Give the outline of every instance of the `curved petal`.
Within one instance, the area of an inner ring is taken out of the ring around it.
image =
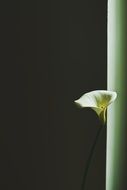
[[[103,108],[108,106],[110,104],[115,100],[117,96],[116,92],[109,91],[103,90],[94,90],[96,91],[92,91],[88,93],[86,93],[77,100],[74,102],[80,105],[82,107],[90,107],[103,109]]]
[[[98,107],[95,100],[92,96],[91,93],[87,93],[82,96],[77,100],[75,100],[75,104],[76,102],[79,106],[84,107],[96,107],[94,108]]]
[[[106,112],[107,106],[111,104],[116,98],[117,96],[116,92],[103,90],[94,90],[96,91],[92,91],[88,93],[86,93],[77,100],[74,102],[81,107],[89,107],[93,109],[97,114],[101,120],[105,123],[106,119]]]
[[[94,91],[88,93],[91,97],[92,95],[92,97],[96,102],[97,107],[103,108],[102,109],[107,107],[109,105],[116,99],[117,95],[117,93],[112,91],[101,90],[98,90]]]

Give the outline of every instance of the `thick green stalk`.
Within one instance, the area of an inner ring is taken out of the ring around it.
[[[116,102],[108,109],[107,116],[107,147],[106,170],[106,190],[122,190],[127,189],[127,187],[125,188],[126,181],[125,172],[125,168],[127,167],[125,150],[127,150],[127,0],[108,0],[108,90],[112,90],[117,92],[118,96]]]

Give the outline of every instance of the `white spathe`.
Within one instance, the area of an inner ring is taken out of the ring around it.
[[[79,105],[79,106],[83,108],[86,107],[92,108],[97,114],[104,124],[106,121],[106,111],[108,106],[116,99],[117,95],[117,93],[113,91],[101,90],[96,90],[94,91],[93,91],[86,93],[83,95],[77,100],[75,100],[75,103]]]

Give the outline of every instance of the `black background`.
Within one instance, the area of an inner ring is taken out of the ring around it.
[[[86,92],[98,89],[106,89],[107,85],[106,79],[107,45],[107,1],[105,0],[67,0],[57,1],[19,1],[13,4],[11,2],[4,5],[5,9],[1,14],[2,21],[1,24],[1,59],[1,79],[2,83],[1,88],[1,94],[3,94],[1,115],[4,123],[0,126],[0,189],[5,190],[70,190],[80,190],[83,172],[90,150],[92,144],[98,129],[101,125],[95,113],[89,109],[79,109],[75,106],[74,101]],[[88,175],[86,189],[91,190],[105,190],[105,158],[106,130],[103,128],[92,162]]]

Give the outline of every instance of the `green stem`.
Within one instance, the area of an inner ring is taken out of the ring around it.
[[[99,138],[99,136],[101,132],[103,127],[100,127],[97,133],[93,144],[91,148],[90,154],[86,163],[86,167],[84,171],[82,184],[81,185],[81,190],[84,190],[86,184],[86,180],[88,172],[92,159],[96,145]]]

